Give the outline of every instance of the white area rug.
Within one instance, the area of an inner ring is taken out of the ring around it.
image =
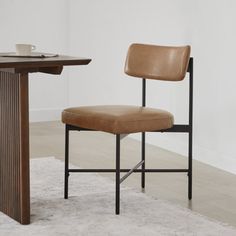
[[[31,160],[31,204],[32,224],[25,226],[21,225],[0,213],[0,235],[3,236],[55,236],[69,235],[72,236],[85,236],[89,235],[102,236],[116,236],[120,235],[125,236],[130,236],[134,235],[139,236],[165,235],[172,236],[192,235],[197,236],[206,235],[223,236],[227,235],[232,236],[236,235],[236,229],[208,219],[187,209],[175,205],[162,200],[151,198],[137,190],[122,188],[121,195],[121,215],[116,216],[114,212],[114,191],[115,187],[113,182],[95,174],[71,174],[70,178],[69,199],[64,201],[63,196],[63,177],[64,163],[53,158],[40,158]]]

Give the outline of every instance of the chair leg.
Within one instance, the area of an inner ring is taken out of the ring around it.
[[[141,149],[141,157],[142,161],[144,161],[142,165],[141,181],[141,186],[144,190],[145,186],[145,132],[142,132],[141,145],[142,146]]]
[[[120,213],[120,134],[116,134],[116,215],[119,215]]]
[[[69,174],[68,170],[69,162],[69,130],[66,124],[65,131],[65,169],[64,176],[65,174],[64,178],[65,176],[64,183],[64,199],[68,199],[68,182]]]
[[[190,132],[189,135],[188,153],[188,199],[191,200],[192,198],[192,132]]]

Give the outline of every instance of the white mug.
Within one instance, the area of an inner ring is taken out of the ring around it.
[[[33,49],[34,51],[36,48],[36,46],[29,44],[17,44],[15,45],[16,49],[16,55],[24,56],[28,56],[31,55]]]

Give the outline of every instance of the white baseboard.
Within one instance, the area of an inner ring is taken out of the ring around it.
[[[61,113],[63,109],[31,109],[29,112],[29,118],[30,122],[40,122],[49,121],[60,120],[61,118]]]
[[[194,148],[194,151],[195,159],[210,165],[220,169],[224,170],[233,174],[236,174],[236,156],[232,156],[226,153],[222,153],[212,150],[198,146]]]
[[[220,153],[216,151],[196,145],[194,145],[193,148],[193,159],[200,161],[204,163],[220,169],[229,172],[233,174],[236,174],[236,156],[232,156],[226,153]],[[177,134],[166,134],[162,134],[162,138],[159,134],[155,134],[147,135],[147,143],[163,148],[182,155],[187,156],[188,147],[187,140],[187,135],[185,136],[186,140],[182,140],[185,138],[177,139],[179,138],[174,136]],[[135,135],[131,136],[136,139],[140,140],[139,136]]]

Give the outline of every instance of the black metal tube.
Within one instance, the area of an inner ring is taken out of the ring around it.
[[[120,179],[120,183],[122,183],[127,177],[131,175],[134,171],[135,170],[140,167],[143,163],[145,161],[141,161],[131,169],[127,172],[129,173],[127,173]]]
[[[143,162],[142,166],[141,170],[142,168],[141,177],[141,187],[144,188],[145,188],[145,132],[142,132],[141,137],[141,159]],[[146,105],[146,80],[144,77],[142,80],[142,107],[145,107]]]
[[[93,173],[95,172],[100,173],[112,173],[116,172],[116,169],[69,169],[69,172],[74,172],[72,173],[80,172],[85,173],[89,172]],[[188,172],[188,169],[145,169],[145,173],[167,173],[167,172],[171,173],[184,172]],[[128,172],[131,170],[129,169],[120,169],[120,172]],[[142,171],[142,169],[137,169],[132,172],[141,173]]]
[[[145,107],[146,105],[146,80],[144,77],[142,80],[142,106]]]
[[[69,129],[67,125],[65,127],[65,169],[64,176],[65,174],[64,179],[65,177],[64,182],[64,198],[67,199],[68,199],[68,186],[69,170],[69,166],[68,168],[69,162]]]
[[[192,145],[193,127],[193,58],[190,58],[190,66],[189,70],[190,74],[189,79],[189,134],[188,153],[188,173],[188,197],[190,201],[192,198]]]
[[[151,131],[149,132],[175,132],[182,133],[180,132],[185,133],[189,133],[189,125],[184,125],[176,124],[171,127],[171,128],[163,130]]]
[[[116,195],[115,193],[116,197],[116,207],[115,211],[117,216],[120,212],[120,134],[116,134]]]
[[[142,133],[141,142],[141,159],[143,162],[142,166],[141,170],[142,168],[141,179],[141,186],[144,190],[145,186],[145,132]]]

